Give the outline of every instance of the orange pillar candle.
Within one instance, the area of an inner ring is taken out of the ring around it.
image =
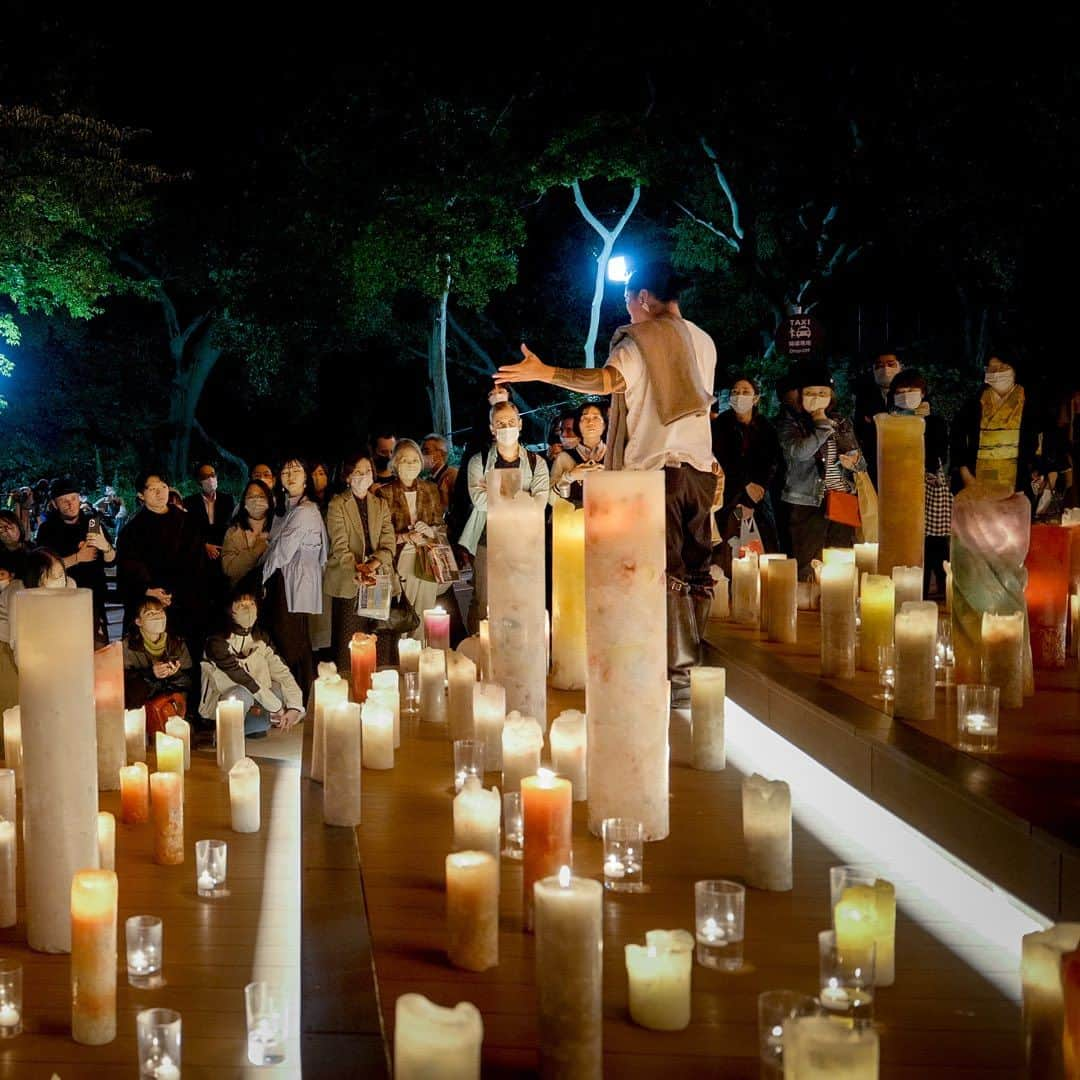
[[[1033,663],[1036,669],[1055,670],[1064,668],[1066,656],[1066,629],[1069,609],[1070,545],[1070,528],[1054,525],[1032,525],[1030,536],[1030,546],[1025,562],[1028,577],[1025,593],[1030,631]]]
[[[184,844],[182,776],[173,772],[155,772],[150,777],[150,788],[154,827],[154,860],[162,865],[178,865],[184,863]]]
[[[147,765],[143,762],[136,762],[119,770],[121,795],[121,822],[125,824],[141,824],[149,821],[149,775]]]
[[[524,842],[523,871],[523,905],[525,930],[533,930],[534,883],[557,873],[561,867],[571,863],[572,797],[572,785],[569,780],[557,777],[551,770],[541,768],[536,775],[524,778],[521,785]]]
[[[123,643],[118,641],[94,652],[94,688],[97,742],[98,790],[117,790],[119,781],[119,768],[126,764],[127,751],[125,732]]]
[[[354,633],[349,645],[351,668],[351,681],[352,701],[359,703],[363,703],[371,686],[371,679],[376,666],[376,645],[377,639],[374,634]]]
[[[73,877],[71,887],[71,938],[72,1036],[76,1042],[85,1045],[104,1045],[116,1038],[117,924],[117,875],[111,870],[79,870]]]

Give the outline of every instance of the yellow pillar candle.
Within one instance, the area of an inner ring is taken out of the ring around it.
[[[1046,930],[1025,934],[1022,940],[1021,972],[1023,996],[1023,1019],[1029,1078],[1066,1078],[1063,1047],[1065,1026],[1062,966],[1064,956],[1080,947],[1080,922],[1055,924]]]
[[[982,680],[987,685],[998,686],[1000,693],[999,703],[1002,708],[1017,709],[1023,707],[1024,691],[1025,615],[1022,611],[1007,615],[982,614],[980,647]]]
[[[502,747],[503,729],[506,718],[505,689],[498,684],[490,682],[476,683],[473,689],[473,711],[475,738],[484,743],[485,757],[485,771],[502,771]]]
[[[552,723],[549,733],[552,767],[557,774],[571,781],[572,789],[572,798],[574,802],[587,801],[587,739],[585,714],[577,710],[564,710]]]
[[[850,563],[824,564],[821,573],[821,624],[820,647],[821,671],[823,676],[844,679],[854,679],[856,638],[855,589],[856,566]]]
[[[798,565],[795,559],[785,559],[768,561],[765,576],[767,583],[765,594],[767,639],[771,642],[791,644],[797,641],[797,595]]]
[[[895,639],[896,659],[894,715],[916,721],[933,720],[935,713],[935,666],[938,613],[937,604],[926,601],[907,601],[895,616]]]
[[[695,943],[693,935],[684,930],[650,930],[645,935],[645,946],[631,944],[625,945],[625,959],[629,988],[629,1010],[632,1020],[641,1027],[659,1031],[677,1031],[687,1028],[691,1015],[691,976]]]
[[[473,690],[476,683],[476,665],[467,657],[455,652],[446,652],[448,696],[447,697],[448,737],[453,740],[474,738],[473,705]]]
[[[225,777],[236,762],[245,756],[245,737],[244,730],[245,710],[243,701],[229,699],[224,699],[218,702],[216,711],[217,755],[217,763],[220,771]]]
[[[425,648],[421,651],[419,665],[420,705],[421,721],[430,724],[447,724],[446,677],[446,650]]]
[[[183,791],[184,771],[184,745],[181,739],[160,731],[155,733],[155,743],[157,770],[164,772],[174,772],[180,776],[181,784],[181,791]]]
[[[375,770],[385,770],[394,768],[393,717],[392,710],[380,703],[371,701],[370,696],[361,709],[362,741],[362,759],[363,767]]]
[[[551,684],[558,689],[579,690],[584,688],[586,663],[585,610],[586,606],[585,580],[585,533],[584,510],[563,499],[558,499],[552,511],[552,659]]]
[[[124,721],[127,763],[146,762],[146,720],[145,707],[141,707],[124,711]]]
[[[485,789],[478,777],[468,776],[461,790],[455,797],[452,806],[453,832],[453,846],[455,851],[487,851],[498,859],[500,854],[501,797],[498,788]]]
[[[834,926],[839,950],[857,955],[872,943],[875,947],[875,987],[892,987],[895,977],[895,942],[896,906],[894,885],[883,879],[870,880],[871,874],[862,882],[841,887],[834,909]],[[834,874],[841,868],[834,868]]]
[[[778,553],[769,553],[758,556],[759,586],[759,629],[767,632],[768,563],[785,560],[788,556]]]
[[[499,859],[489,851],[466,850],[448,854],[445,861],[447,901],[447,954],[451,964],[461,969],[480,972],[497,965],[499,958]]]
[[[118,790],[120,768],[126,764],[123,643],[118,641],[94,652],[94,689],[97,742],[98,790]]]
[[[726,669],[715,667],[693,667],[690,672],[692,765],[696,769],[706,771],[720,771],[726,767],[725,725]]]
[[[125,824],[139,824],[147,822],[150,816],[149,787],[149,774],[146,762],[136,762],[119,770],[121,794],[121,821]]]
[[[771,781],[757,773],[742,780],[742,815],[745,856],[745,877],[747,885],[768,891],[789,891],[792,887],[792,824],[790,787],[785,781]]]
[[[229,772],[230,817],[232,830],[239,833],[254,833],[259,831],[261,824],[260,770],[256,762],[246,756],[236,763]]]
[[[184,770],[189,772],[191,765],[191,724],[180,716],[172,716],[165,723],[165,733],[180,740],[183,744],[184,764]]]
[[[80,870],[72,878],[70,893],[72,1019],[72,1038],[78,1043],[85,1045],[104,1045],[116,1038],[117,920],[117,875],[111,870]]]
[[[0,927],[11,927],[17,924],[16,886],[17,876],[17,847],[15,821],[6,818],[0,820]]]
[[[184,863],[184,828],[182,774],[161,771],[151,774],[149,780],[154,832],[154,861],[161,865],[178,865]]]
[[[395,1007],[394,1050],[394,1080],[431,1080],[435,1076],[456,1080],[479,1080],[481,1071],[481,1052],[483,1029],[481,1015],[475,1006],[467,1002],[460,1002],[453,1008],[440,1007],[420,994],[411,993],[398,996]]]
[[[880,647],[892,645],[894,640],[894,585],[891,577],[883,575],[863,575],[860,605],[859,670],[875,672],[878,668],[878,655]]]
[[[526,777],[536,774],[540,766],[540,758],[543,745],[543,732],[538,722],[533,717],[523,717],[516,711],[507,715],[502,734],[502,762],[503,790],[509,792],[519,791],[521,781]]]
[[[115,870],[115,852],[116,824],[114,815],[110,812],[99,811],[97,821],[98,851],[98,868],[105,870]]]
[[[925,520],[925,461],[924,438],[925,422],[921,417],[883,414],[874,417],[877,433],[879,544],[878,573],[890,576],[895,565],[922,567],[924,558]]]
[[[348,701],[349,697],[349,682],[334,671],[316,680],[313,691],[313,717],[311,763],[311,778],[321,783],[324,776],[324,752],[325,748],[324,727],[325,716],[328,709]]]
[[[758,554],[749,553],[744,556],[734,558],[732,562],[732,587],[731,614],[735,623],[757,626],[760,618],[760,579]]]
[[[327,825],[354,826],[361,824],[362,733],[361,712],[359,704],[346,702],[328,709],[324,716],[325,765],[323,798],[324,806],[324,820]]]
[[[399,672],[394,669],[384,669],[374,673],[372,677],[372,690],[377,692],[376,700],[392,709],[394,717],[394,749],[399,748],[401,743],[400,726],[400,716],[401,682]]]
[[[21,714],[20,707],[16,705],[4,710],[3,715],[3,726],[5,765],[14,772],[17,791],[22,789],[23,769],[21,727]]]
[[[857,588],[861,586],[863,574],[877,574],[878,556],[878,542],[866,542],[864,543],[855,543],[853,548],[855,556]]]

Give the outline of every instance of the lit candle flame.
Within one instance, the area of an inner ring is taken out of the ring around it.
[[[556,775],[551,769],[545,768],[539,768],[537,774],[541,786],[548,787],[552,785]]]
[[[558,878],[560,887],[565,888],[569,888],[571,877],[571,872],[570,867],[564,865],[559,869]]]

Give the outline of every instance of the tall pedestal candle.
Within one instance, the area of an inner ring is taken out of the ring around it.
[[[473,694],[476,684],[476,666],[469,658],[452,651],[446,651],[447,667],[448,700],[447,705],[449,728],[448,737],[453,740],[474,738],[473,701]]]
[[[785,781],[770,781],[755,773],[742,781],[742,814],[744,843],[746,859],[745,872],[746,883],[752,887],[772,891],[789,891],[792,887],[792,828],[790,787]]]
[[[150,775],[150,792],[154,830],[154,861],[161,865],[178,865],[184,863],[184,825],[182,776],[174,772],[156,772]]]
[[[713,667],[692,667],[690,673],[691,695],[691,724],[692,764],[695,769],[706,771],[720,771],[726,767],[725,725],[726,669]]]
[[[311,779],[321,782],[324,776],[325,748],[324,726],[326,711],[349,700],[349,682],[336,673],[318,678],[314,684],[314,699],[311,762]]]
[[[126,759],[128,764],[146,761],[146,718],[145,707],[141,707],[135,709],[125,710],[124,717],[126,752]]]
[[[84,869],[74,874],[70,887],[70,917],[72,1009],[72,1037],[76,1043],[93,1046],[108,1044],[116,1037],[117,923],[117,903],[118,883],[115,871]]]
[[[447,953],[451,964],[464,970],[481,972],[497,965],[499,958],[499,858],[488,851],[466,850],[447,855],[445,862],[447,900]]]
[[[586,654],[585,623],[586,594],[584,585],[585,573],[585,539],[584,510],[563,499],[558,499],[552,511],[552,655],[551,684],[560,689],[579,690],[585,687]]]
[[[586,751],[587,727],[585,714],[576,710],[566,710],[553,721],[549,732],[552,766],[556,773],[570,781],[573,789],[573,801],[579,802],[587,800],[587,755]]]
[[[495,683],[485,682],[476,684],[473,688],[473,711],[475,738],[483,742],[485,750],[485,771],[498,771],[502,769],[502,746],[503,732],[506,716],[505,693],[504,688]]]
[[[17,791],[21,790],[23,783],[23,762],[21,728],[21,708],[17,705],[4,710],[3,715],[3,725],[5,766],[14,772]]]
[[[894,640],[894,585],[892,579],[883,575],[863,575],[860,604],[861,627],[859,637],[859,669],[865,671],[877,671],[879,649],[884,646],[892,645]]]
[[[851,564],[826,565],[821,570],[821,671],[823,676],[844,679],[853,679],[855,670],[856,626],[855,603],[855,582],[856,566]]]
[[[666,625],[665,572],[666,568],[664,478],[662,472],[616,471],[593,473],[585,487],[588,662],[587,682],[589,829],[599,835],[603,818],[621,817],[642,821],[646,840],[660,840],[668,834],[668,703],[666,635],[656,631]]]
[[[446,650],[425,648],[420,654],[419,672],[421,721],[430,724],[447,724],[446,674]]]
[[[328,710],[324,716],[325,765],[323,798],[324,802],[324,820],[327,825],[344,826],[355,826],[361,823],[362,729],[360,705],[353,703],[343,703]]]
[[[497,860],[500,854],[501,797],[498,788],[484,789],[479,777],[471,776],[466,778],[461,791],[455,796],[452,807],[453,827],[453,846],[456,851],[489,851]]]
[[[980,682],[999,688],[1001,708],[1019,709],[1023,707],[1024,691],[1024,613],[1018,612],[1008,615],[984,614],[982,618],[981,635],[982,664]]]
[[[895,617],[895,637],[896,659],[894,715],[916,721],[932,720],[935,712],[935,664],[938,610],[935,602],[907,601]]]
[[[394,1052],[394,1080],[430,1080],[434,1077],[447,1080],[480,1080],[483,1027],[480,1013],[472,1003],[461,1002],[452,1008],[441,1007],[419,994],[410,993],[398,996],[395,1007]]]
[[[1063,956],[1080,948],[1080,923],[1061,923],[1044,930],[1023,935],[1021,965],[1024,1033],[1027,1052],[1028,1076],[1056,1080],[1066,1080],[1064,1053],[1064,997],[1062,977]]]
[[[1034,667],[1041,670],[1060,670],[1066,666],[1066,637],[1069,609],[1071,528],[1054,525],[1035,524],[1031,528],[1029,551],[1025,562],[1028,578],[1025,592]]]
[[[92,616],[92,593],[88,590],[31,589],[20,593],[17,606],[24,783],[23,822],[28,943],[33,950],[64,953],[71,949],[71,921],[68,901],[73,875],[96,864],[98,800]]]
[[[523,873],[524,926],[529,931],[533,926],[533,887],[536,882],[557,872],[560,867],[569,865],[571,861],[572,803],[572,789],[569,781],[555,776],[550,770],[541,769],[537,775],[525,778],[521,783],[524,842]]]
[[[349,647],[351,671],[351,701],[363,703],[371,686],[371,678],[376,666],[376,635],[358,632],[353,634]]]
[[[94,652],[94,661],[98,780],[99,790],[119,790],[119,769],[126,764],[123,647],[123,643],[118,641]]]
[[[732,562],[732,592],[731,611],[733,620],[739,624],[750,625],[758,625],[760,618],[760,579],[757,553],[748,553],[747,555],[735,558]]]
[[[925,456],[924,441],[925,423],[922,417],[881,414],[874,417],[877,433],[878,493],[879,533],[878,573],[890,576],[895,565],[922,567],[924,558],[925,518]]]

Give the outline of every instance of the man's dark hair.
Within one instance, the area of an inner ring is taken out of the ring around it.
[[[626,285],[627,290],[634,293],[645,290],[662,302],[666,303],[675,302],[690,283],[687,279],[675,271],[671,264],[665,261],[652,261],[633,271]]]

